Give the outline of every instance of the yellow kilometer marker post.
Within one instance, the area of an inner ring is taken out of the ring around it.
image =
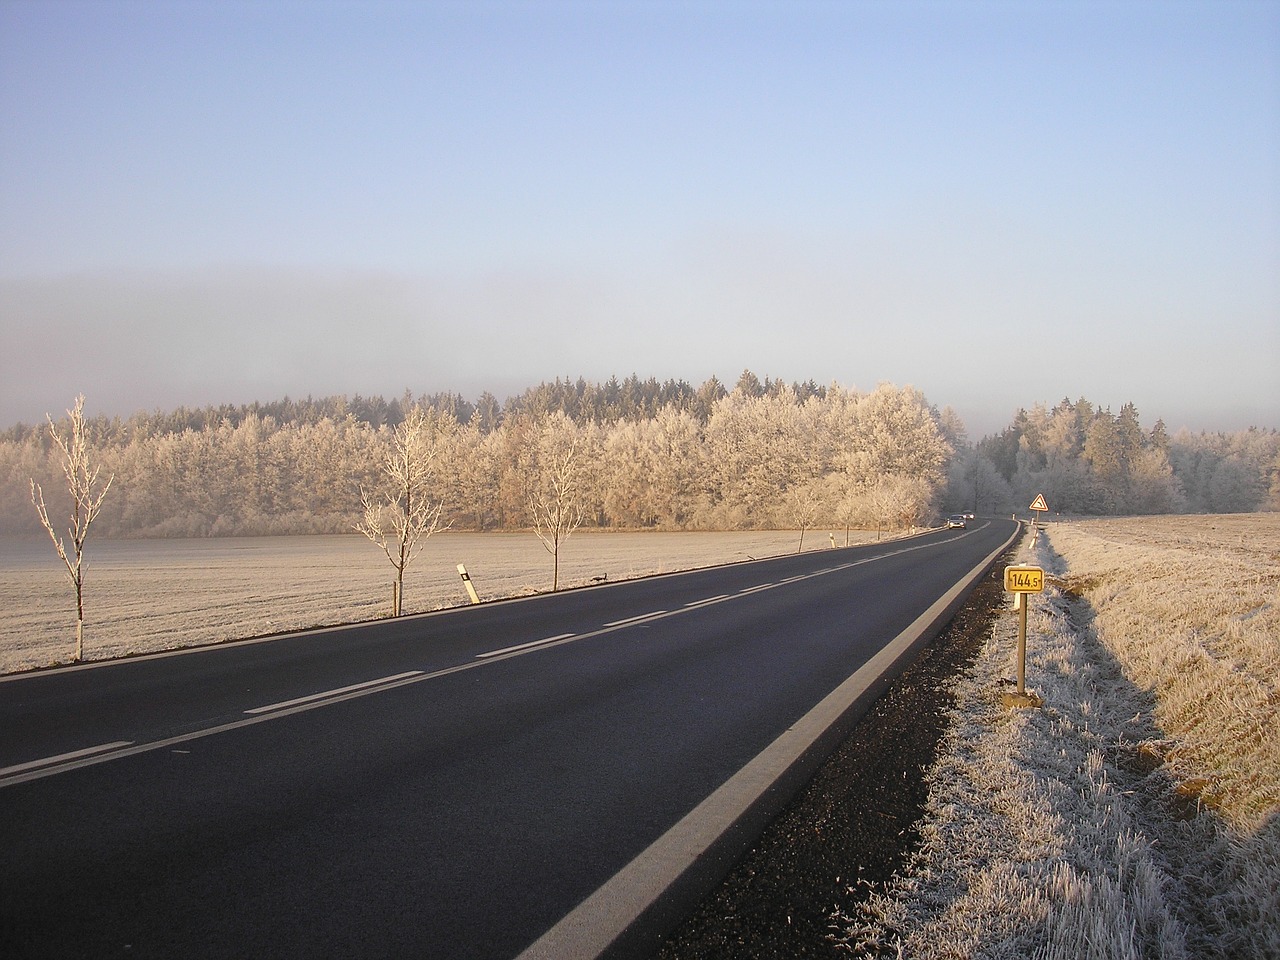
[[[1044,573],[1042,568],[1029,566],[1007,566],[1005,570],[1005,592],[1020,593],[1043,593],[1044,579]]]
[[[1023,594],[1042,593],[1044,588],[1044,571],[1041,567],[1019,565],[1005,567],[1005,591],[1016,595],[1019,618],[1018,643],[1018,663],[1017,692],[1013,697],[1005,696],[1005,706],[1039,706],[1043,703],[1038,697],[1030,696],[1025,692],[1025,663],[1026,647],[1027,599]]]

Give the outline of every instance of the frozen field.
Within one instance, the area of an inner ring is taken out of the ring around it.
[[[394,569],[379,549],[359,535],[178,540],[89,541],[85,555],[85,659],[90,660],[249,637],[316,626],[375,619],[390,612]],[[69,660],[73,653],[75,625],[74,594],[67,576],[48,539],[0,539],[0,672],[12,672]],[[456,568],[463,563],[483,600],[550,590],[553,559],[533,534],[442,533],[433,536],[406,572],[404,611],[416,613],[470,602]],[[615,580],[794,552],[800,540],[798,532],[662,533],[604,533],[579,531],[561,547],[561,583],[566,586],[584,585],[600,577]],[[811,531],[805,536],[805,550],[830,547],[829,534]]]

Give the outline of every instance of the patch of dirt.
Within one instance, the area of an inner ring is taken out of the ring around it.
[[[1060,587],[1064,596],[1074,599],[1085,597],[1091,591],[1095,590],[1102,582],[1099,576],[1075,575],[1062,578],[1053,578],[1054,582]]]
[[[655,960],[786,960],[848,956],[848,948],[835,944],[830,917],[839,909],[848,916],[873,886],[882,888],[920,842],[917,828],[928,793],[924,775],[934,762],[952,703],[954,679],[975,660],[1005,600],[997,563],[994,574],[983,578],[954,618],[891,686],[789,806],[775,819],[720,886],[708,896],[660,948]]]

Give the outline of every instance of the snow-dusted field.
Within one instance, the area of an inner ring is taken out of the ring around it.
[[[96,659],[203,644],[316,626],[372,619],[389,614],[394,569],[380,550],[360,535],[182,540],[91,541],[85,547],[85,659]],[[64,568],[47,539],[0,539],[0,674],[67,661],[74,654],[74,594]],[[516,596],[551,589],[552,558],[533,534],[444,533],[431,537],[406,572],[404,611],[414,613],[470,602],[456,568],[464,563],[482,599]],[[663,533],[603,533],[579,531],[561,547],[561,584],[581,585],[602,577],[613,580],[795,552],[799,543],[799,532]],[[805,536],[805,550],[830,547],[828,533],[811,531]],[[876,536],[855,533],[853,543]]]
[[[857,916],[832,918],[852,955],[877,957],[1280,958],[1280,514],[1104,520],[1051,525],[1035,549],[1024,543],[1022,561],[1040,563],[1053,578],[1045,594],[1032,602],[1028,628],[1028,685],[1045,699],[1044,709],[1007,712],[999,705],[1000,680],[1014,676],[1016,622],[1012,613],[1000,622],[973,671],[960,681],[952,726],[934,770],[920,851],[889,889],[874,891]]]

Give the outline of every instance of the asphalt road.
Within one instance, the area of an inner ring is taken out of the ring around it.
[[[466,958],[643,956],[671,920],[725,868],[877,689],[877,676],[963,599],[964,585],[999,554],[1015,532],[1013,521],[976,521],[966,530],[941,531],[893,543],[824,551],[405,618],[0,680],[0,955],[7,957],[398,957]]]

